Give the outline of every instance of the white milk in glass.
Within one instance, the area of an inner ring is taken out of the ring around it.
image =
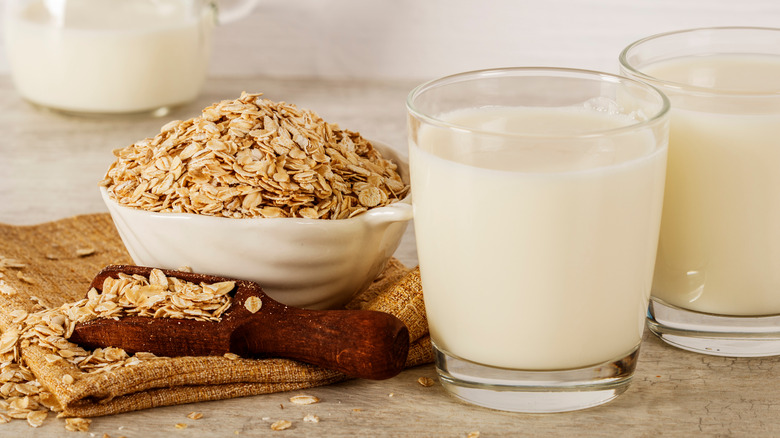
[[[644,67],[644,72],[659,79],[726,91],[716,98],[722,101],[730,99],[730,108],[721,105],[701,110],[686,109],[686,101],[672,101],[668,175],[653,295],[670,304],[697,311],[731,315],[780,314],[780,57],[756,55],[714,55],[709,57],[682,58]],[[774,94],[770,101],[758,96],[734,98],[728,94],[748,95],[752,93]]]
[[[470,136],[427,125],[420,128],[419,143],[409,145],[417,243],[430,330],[437,347],[455,356],[490,366],[529,370],[548,370],[584,367],[622,358],[640,344],[653,271],[663,192],[666,154],[665,139],[655,139],[648,130],[635,130],[576,147],[554,134],[572,134],[619,127],[637,123],[628,117],[575,108],[552,109],[512,107],[462,110],[436,117],[471,129],[547,135],[547,139],[532,143],[515,144],[512,136]]]
[[[195,98],[203,85],[209,54],[213,15],[187,9],[199,3],[182,0],[134,1],[70,0],[64,2],[48,2],[44,0],[34,0],[24,5],[23,9],[6,15],[4,24],[7,51],[16,87],[22,95],[32,102],[60,109],[81,112],[130,112],[148,110],[185,102]]]

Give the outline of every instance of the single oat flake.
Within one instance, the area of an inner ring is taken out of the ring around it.
[[[244,306],[249,312],[254,314],[260,310],[262,306],[262,302],[260,298],[256,296],[250,296],[244,301]]]
[[[65,429],[69,431],[80,432],[88,432],[91,424],[92,420],[84,418],[68,418],[64,421],[66,422]]]
[[[200,116],[184,121],[173,120],[162,127],[159,134],[115,151],[116,161],[112,163],[101,183],[111,198],[124,206],[155,212],[189,213],[232,218],[275,218],[294,217],[316,219],[345,219],[404,198],[410,189],[398,172],[397,164],[383,157],[372,144],[358,133],[340,129],[337,125],[328,123],[315,113],[287,103],[262,99],[260,94],[243,93],[238,99],[221,101],[205,108]]]
[[[76,249],[76,255],[79,257],[84,257],[92,255],[97,251],[94,248],[90,247],[83,247],[85,248],[80,248]]]
[[[33,285],[37,284],[37,282],[34,278],[24,274],[22,271],[18,271],[20,272],[17,272],[17,278],[21,281],[25,283]]]
[[[417,383],[424,387],[429,387],[433,386],[435,382],[432,378],[428,377],[422,377],[418,378]]]
[[[304,422],[315,423],[319,423],[320,419],[317,415],[312,414],[308,414],[302,418]]]
[[[289,401],[294,404],[299,405],[308,405],[317,403],[321,400],[315,396],[307,395],[298,395],[290,398]]]
[[[16,289],[12,286],[4,281],[5,280],[0,279],[0,294],[3,294],[7,296],[15,296],[17,293]]]
[[[35,410],[37,411],[32,411],[27,414],[26,420],[30,426],[36,428],[41,426],[48,415],[48,412],[44,410]]]
[[[22,269],[26,267],[25,263],[18,260],[0,255],[0,271],[1,271],[7,268]]]
[[[293,424],[289,421],[285,420],[280,420],[271,424],[270,428],[275,431],[280,431],[285,430],[291,427],[292,425]]]

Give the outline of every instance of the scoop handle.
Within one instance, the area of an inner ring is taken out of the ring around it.
[[[233,331],[230,342],[230,350],[237,354],[247,353],[251,355],[276,356],[293,359],[341,372],[351,377],[380,380],[395,376],[404,368],[409,348],[409,335],[407,327],[395,316],[381,312],[364,310],[308,310],[284,306],[273,309],[263,309],[262,317],[248,319]]]

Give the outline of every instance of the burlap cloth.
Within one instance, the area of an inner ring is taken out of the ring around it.
[[[154,407],[269,393],[321,386],[348,379],[340,373],[285,359],[244,359],[232,360],[222,357],[185,357],[154,360],[108,372],[84,373],[69,365],[51,364],[45,360],[46,350],[36,345],[22,349],[22,357],[39,381],[53,393],[63,407],[63,416],[89,417],[112,414]],[[106,265],[132,263],[107,213],[75,217],[33,226],[14,226],[0,224],[0,255],[22,261],[26,266],[20,270],[29,281],[23,281],[7,269],[3,280],[14,287],[19,293],[11,297],[0,294],[0,329],[5,330],[10,323],[9,312],[20,308],[29,311],[33,306],[32,297],[37,297],[44,305],[54,307],[83,298],[93,277]],[[416,366],[433,360],[417,270],[407,268],[393,258],[387,268],[367,291],[356,297],[347,307],[377,310],[394,314],[408,326],[412,342],[407,367]],[[66,372],[76,378],[72,384],[62,383]]]

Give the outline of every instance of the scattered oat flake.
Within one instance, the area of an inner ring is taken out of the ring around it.
[[[175,428],[178,429],[185,429],[187,426],[187,424],[183,423],[177,423],[176,425],[175,423]]]
[[[52,364],[60,361],[62,358],[61,356],[54,354],[48,354],[44,356],[44,359],[50,364]]]
[[[75,417],[77,418],[66,418],[65,423],[65,429],[70,431],[85,432],[89,431],[92,420],[85,418],[81,418]]]
[[[255,313],[260,310],[262,306],[262,302],[260,298],[256,296],[251,296],[246,299],[244,303],[244,307],[250,312],[254,314]]]
[[[0,255],[0,270],[7,268],[21,269],[26,267],[25,263],[18,260],[6,257]]]
[[[16,289],[7,283],[3,280],[0,280],[0,293],[9,296],[15,296],[17,293]]]
[[[286,420],[281,420],[274,422],[270,427],[272,430],[277,431],[285,430],[291,427],[292,423]]]
[[[303,417],[303,421],[306,422],[315,423],[319,423],[320,419],[319,417],[313,414],[307,414],[307,415]]]
[[[231,352],[227,352],[222,356],[230,360],[235,360],[240,358],[241,357],[237,354]]]
[[[48,415],[48,411],[42,410],[36,410],[28,413],[26,419],[30,426],[36,428],[41,426]]]
[[[435,382],[432,378],[426,377],[421,377],[417,379],[417,383],[424,387],[429,387],[433,386]]]
[[[93,254],[97,251],[94,248],[90,247],[86,247],[82,248],[78,248],[76,251],[76,255],[80,257],[85,257]]]
[[[16,346],[19,340],[20,332],[16,328],[10,327],[4,331],[0,337],[0,354],[11,352]]]
[[[187,418],[194,420],[198,420],[203,418],[203,413],[199,412],[193,412],[195,411],[191,412],[187,415]]]
[[[289,401],[294,404],[299,405],[308,405],[317,403],[321,400],[315,396],[307,395],[298,395],[290,398]]]
[[[9,313],[9,316],[11,316],[14,318],[12,322],[15,324],[19,323],[25,320],[27,317],[29,313],[25,310],[21,309],[15,309]]]
[[[466,438],[479,438],[480,434],[480,432],[478,431],[472,431],[466,435]]]
[[[18,271],[20,272],[17,272],[17,278],[21,281],[30,284],[34,285],[38,282],[33,278],[27,275],[25,275],[22,271]]]
[[[68,385],[73,384],[75,380],[73,376],[69,374],[65,374],[62,378],[62,382]]]

